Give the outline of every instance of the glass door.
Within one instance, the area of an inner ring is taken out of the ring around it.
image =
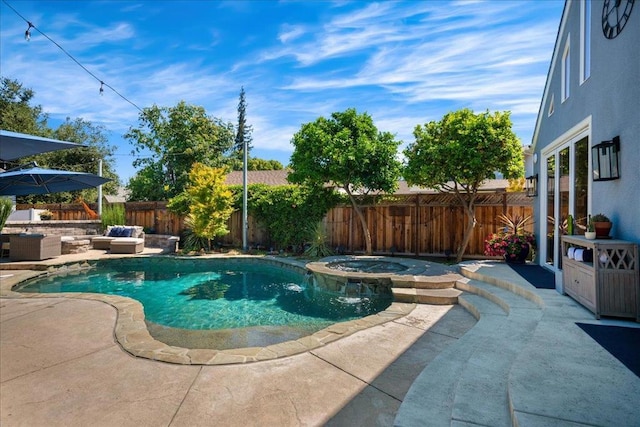
[[[570,232],[569,221],[573,221],[573,234],[584,234],[587,224],[589,200],[589,150],[588,137],[584,136],[576,141],[564,144],[552,151],[545,154],[546,164],[545,173],[546,177],[545,188],[546,196],[543,210],[547,216],[544,231],[547,239],[541,239],[541,254],[544,258],[546,264],[556,270],[561,269],[561,236]]]
[[[555,250],[555,245],[554,241],[555,235],[555,196],[556,192],[555,185],[555,172],[556,166],[555,153],[547,158],[546,167],[547,180],[546,181],[547,195],[546,199],[547,205],[546,214],[547,212],[546,231],[545,233],[546,237],[543,244],[546,246],[542,249],[546,254],[546,264],[553,266],[555,263],[554,258]]]
[[[573,209],[575,221],[574,234],[580,235],[584,235],[588,224],[588,201],[589,203],[588,193],[590,172],[589,167],[589,155],[588,138],[584,137],[575,144],[575,160],[574,197],[574,205]]]

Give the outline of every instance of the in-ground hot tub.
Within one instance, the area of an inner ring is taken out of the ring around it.
[[[429,274],[430,264],[420,260],[370,256],[337,256],[325,258],[317,262],[307,263],[307,278],[316,286],[335,292],[340,292],[347,296],[391,295],[392,281],[414,276]]]
[[[341,260],[328,263],[325,265],[331,269],[348,272],[363,273],[371,273],[375,274],[405,272],[409,267],[397,262],[392,262],[382,259],[358,259],[356,260]]]

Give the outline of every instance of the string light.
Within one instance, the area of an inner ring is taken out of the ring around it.
[[[34,26],[31,22],[27,21],[28,25],[28,27],[26,31],[25,32],[25,39],[26,41],[30,41],[31,37],[31,31],[30,31]]]
[[[110,89],[121,98],[133,106],[142,113],[142,109],[111,86],[109,84],[105,83],[93,73],[89,70],[67,51],[59,44],[29,21],[23,16],[5,0],[1,1],[8,6],[11,10],[28,24],[28,28],[25,32],[25,38],[28,42],[31,37],[31,27],[46,38],[56,46],[64,53],[87,73],[95,79],[101,84],[100,89],[100,94],[103,94],[105,86]]]

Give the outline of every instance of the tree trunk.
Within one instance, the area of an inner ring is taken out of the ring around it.
[[[369,232],[365,217],[348,188],[344,188],[349,197],[355,212],[360,221],[362,228],[363,233],[365,240],[366,248],[365,255],[372,255],[372,245],[370,232]]]
[[[458,249],[456,258],[456,262],[460,263],[465,252],[468,244],[470,240],[474,229],[476,224],[474,201],[475,203],[475,194],[468,194],[469,198],[467,201],[460,193],[456,192],[459,199],[461,201],[467,217],[467,225],[466,225],[462,243]]]
[[[462,243],[458,249],[456,260],[458,263],[462,261],[462,258],[466,250],[468,244],[471,238],[476,222],[475,215],[473,209],[469,210],[465,205],[465,213],[467,217],[467,225],[466,225]]]

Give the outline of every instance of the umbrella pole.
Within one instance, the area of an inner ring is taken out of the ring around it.
[[[102,185],[98,185],[98,198],[97,203],[98,215],[102,216]],[[98,164],[98,176],[102,177],[102,169],[103,163],[102,159],[99,159]]]

